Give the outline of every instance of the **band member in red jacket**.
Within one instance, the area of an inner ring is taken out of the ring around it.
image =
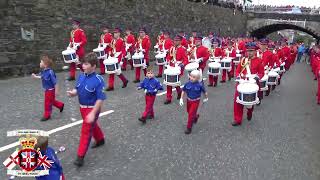
[[[219,40],[216,38],[215,38],[212,40],[212,44],[213,52],[212,52],[214,57],[218,57],[221,58],[223,53],[222,49],[219,46]],[[218,83],[218,76],[209,75],[209,83],[208,85],[209,87],[212,86],[216,87]]]
[[[251,74],[256,75],[255,80],[257,81],[263,77],[264,75],[264,69],[259,58],[256,57],[256,51],[257,47],[256,43],[252,42],[248,42],[246,45],[247,52],[247,56],[244,58],[242,58],[236,69],[236,75],[237,79],[245,79],[248,73],[246,68],[249,66]],[[237,90],[238,83],[237,83],[235,88],[234,103],[234,121],[231,126],[238,126],[242,124],[243,110],[244,106],[243,105],[236,102],[236,98],[237,98],[239,94]],[[247,118],[249,122],[252,118],[253,108],[254,110],[253,105],[251,109],[250,107],[247,112]]]
[[[223,50],[222,58],[223,57],[224,59],[224,57],[228,57],[235,58],[236,56],[236,48],[233,47],[233,41],[229,40],[227,40],[228,42],[223,43],[228,46]],[[228,79],[229,81],[233,78],[234,74],[234,69],[233,71],[234,65],[235,64],[231,62],[232,66],[231,65],[231,69],[227,74],[227,70],[222,70],[222,80],[219,82],[224,83],[226,82],[226,77],[228,73]]]
[[[112,48],[109,54],[109,56],[118,58],[118,61],[120,65],[120,63],[123,59],[125,54],[126,54],[124,42],[122,38],[120,36],[121,32],[120,28],[115,28],[114,33],[114,38],[111,43],[111,48]],[[107,87],[106,91],[113,91],[114,89],[114,84],[115,74],[111,74],[110,73],[109,78],[108,89]],[[125,77],[120,71],[116,73],[123,83],[122,89],[123,88],[127,87],[128,81]]]
[[[133,67],[132,56],[134,52],[134,46],[136,42],[134,35],[133,36],[131,28],[127,28],[125,32],[126,34],[125,39],[124,37],[125,44],[126,56],[124,61],[123,62],[122,70],[126,71],[127,62],[129,62],[130,66],[131,66],[131,70],[133,70]]]
[[[164,31],[164,39],[161,43],[160,45],[159,43],[159,50],[163,52],[164,51],[166,51],[167,52],[166,57],[167,59],[169,56],[169,51],[170,49],[173,45],[173,41],[171,40],[169,31]],[[157,78],[161,78],[163,73],[163,69],[164,65],[159,65],[159,71],[157,76],[156,76]]]
[[[181,71],[180,76],[184,70],[184,66],[188,64],[188,59],[187,55],[186,50],[181,44],[182,39],[183,37],[179,35],[177,35],[174,39],[174,46],[172,46],[169,52],[169,56],[167,60],[169,66],[175,67],[176,64],[181,67]],[[167,89],[166,102],[165,100],[164,104],[170,104],[172,100],[172,86],[167,85]],[[178,96],[177,95],[177,99],[180,99],[182,90],[181,90],[180,86],[178,86],[174,88],[176,88]]]
[[[100,42],[99,42],[101,46],[104,44],[106,45],[105,51],[104,49],[106,55],[108,55],[111,50],[111,49],[110,45],[113,38],[112,34],[109,31],[109,27],[107,26],[103,26],[102,31],[103,29],[103,33],[100,38]],[[99,59],[100,72],[100,76],[101,75],[105,74],[105,65],[103,63],[104,59]]]
[[[196,58],[198,59],[202,59],[199,62],[199,67],[202,71],[202,73],[203,73],[210,55],[208,48],[206,48],[206,47],[202,45],[202,37],[199,36],[195,38]]]
[[[186,36],[184,31],[180,31],[179,34],[179,35],[183,37],[181,43],[181,45],[187,49],[188,47],[188,42],[186,38]]]
[[[80,64],[85,54],[85,51],[84,46],[86,45],[87,41],[85,33],[80,27],[80,21],[78,20],[73,20],[72,25],[73,30],[71,31],[71,35],[70,40],[69,47],[74,48],[76,48],[76,54],[78,55],[80,63],[77,65],[82,71],[82,65]],[[72,62],[74,63],[70,63],[70,75],[67,80],[71,81],[74,80],[75,80],[76,68],[76,63]]]
[[[148,35],[146,35],[146,29],[144,28],[140,28],[139,33],[139,37],[137,41],[135,46],[136,50],[136,52],[138,52],[142,51],[144,55],[144,59],[147,67],[149,64],[149,52],[151,44],[151,43],[150,39]],[[141,67],[136,67],[135,72],[135,80],[132,82],[136,83],[140,82],[140,79]],[[144,74],[146,75],[146,67],[142,70],[144,70]]]
[[[272,61],[272,59],[273,55],[271,51],[267,49],[268,43],[269,45],[269,40],[264,38],[260,40],[260,52],[261,62],[263,67],[273,68],[273,65],[271,65]],[[260,91],[259,89],[258,96],[260,100],[260,101],[259,105],[260,104],[263,98],[263,91]]]

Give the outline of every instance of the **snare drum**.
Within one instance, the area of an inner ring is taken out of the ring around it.
[[[217,62],[210,62],[208,65],[208,74],[211,75],[215,76],[220,75],[221,71],[220,73],[221,64]]]
[[[269,85],[277,85],[277,79],[279,75],[278,74],[278,73],[272,70],[272,72],[271,70],[268,74],[268,78],[267,83]]]
[[[267,83],[268,79],[268,75],[264,75],[263,78],[261,78],[260,82],[259,80],[260,87],[260,91],[267,91],[268,89],[268,84]]]
[[[112,74],[119,73],[119,71],[121,71],[118,61],[118,58],[114,57],[110,57],[107,59],[105,59],[103,63],[105,64],[105,72],[108,74]]]
[[[97,56],[98,59],[104,59],[106,54],[105,53],[104,48],[103,47],[100,47],[93,49],[93,51]]]
[[[179,76],[181,71],[180,67],[174,67],[168,66],[170,67],[166,67],[168,68],[164,70],[164,76],[165,74],[164,83],[166,85],[172,86],[174,87],[179,86],[181,85],[180,78]]]
[[[192,63],[190,63],[185,66],[185,70],[188,72],[188,76],[193,70],[197,70],[199,68],[199,64],[194,62]]]
[[[239,94],[236,100],[236,102],[245,106],[251,106],[259,103],[258,93],[259,87],[254,81],[250,81],[246,80],[245,81],[241,83],[237,86],[237,90]]]
[[[236,56],[233,60],[233,62],[236,66],[237,65],[240,63],[240,60],[242,56],[241,54],[236,54]]]
[[[226,57],[222,59],[221,62],[221,69],[226,70],[231,70],[231,66],[232,60],[230,57]]]
[[[66,50],[62,51],[63,58],[65,63],[75,63],[79,62],[79,58],[78,57],[76,54],[76,50],[75,50],[71,48],[69,50],[69,48]]]
[[[212,57],[208,60],[212,62],[216,62],[220,63],[221,59],[221,57]]]
[[[285,72],[285,62],[283,62],[280,66],[280,71],[281,73]]]
[[[136,53],[132,56],[133,62],[133,66],[136,67],[144,67],[145,65],[144,56],[142,52],[138,52],[140,53]]]
[[[166,53],[160,53],[162,52],[159,53],[155,56],[156,60],[156,64],[159,65],[165,65],[166,63]]]

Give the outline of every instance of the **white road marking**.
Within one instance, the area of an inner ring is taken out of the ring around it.
[[[77,125],[82,124],[83,120],[79,120],[77,121],[72,123],[56,128],[49,131],[48,130],[49,135],[55,133],[69,128]],[[8,145],[4,146],[0,148],[0,152],[2,152],[9,149],[13,148],[19,145],[20,145],[19,141],[12,143]],[[108,110],[110,111],[106,111],[99,114],[99,118],[100,117],[110,114],[114,112],[114,110]]]
[[[157,96],[161,96],[168,93],[166,92],[168,91],[163,91],[165,92],[157,93]],[[208,78],[203,78],[203,82],[204,81]],[[185,86],[183,85],[179,87],[183,88]],[[177,90],[176,89],[172,89],[173,92]]]

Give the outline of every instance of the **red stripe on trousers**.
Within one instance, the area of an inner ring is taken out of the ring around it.
[[[51,116],[52,110],[52,106],[54,106],[59,109],[61,109],[64,104],[62,103],[64,102],[57,101],[55,98],[55,89],[51,89],[53,90],[47,90],[45,91],[44,106],[44,116],[45,118],[49,118]]]
[[[154,95],[145,95],[145,104],[146,102],[145,111],[143,113],[142,117],[145,118],[149,115],[152,116],[154,116],[154,112],[153,107],[155,100],[156,96]]]
[[[187,128],[192,128],[193,122],[197,115],[197,111],[199,106],[200,100],[191,101],[187,99],[187,109],[188,115]]]

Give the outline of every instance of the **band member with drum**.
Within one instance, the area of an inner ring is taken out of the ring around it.
[[[256,75],[255,80],[258,82],[264,75],[264,69],[259,58],[256,57],[256,51],[257,47],[256,43],[252,42],[248,42],[246,45],[247,55],[246,57],[242,58],[236,69],[236,75],[237,79],[245,79],[248,73],[246,68],[249,68],[252,75]],[[242,124],[243,110],[244,106],[236,101],[237,98],[239,94],[237,90],[238,83],[237,83],[235,88],[234,103],[234,121],[231,126],[238,126]],[[247,118],[249,122],[252,118],[252,115],[254,107],[252,105],[252,108],[249,108],[247,112]]]
[[[119,28],[115,28],[114,33],[114,38],[111,43],[111,51],[109,52],[109,56],[118,58],[118,60],[119,64],[120,64],[124,57],[126,53],[125,48],[124,42],[122,38],[120,37],[121,31],[121,29]],[[114,84],[115,74],[111,74],[110,73],[109,78],[108,89],[107,87],[106,91],[113,91],[114,89]],[[122,89],[123,88],[127,87],[128,81],[125,77],[120,71],[117,75],[121,80],[123,83]]]
[[[71,35],[70,40],[69,47],[71,48],[75,48],[76,50],[76,54],[78,55],[80,63],[81,63],[82,60],[85,54],[85,50],[84,46],[86,45],[87,41],[85,33],[80,27],[80,21],[78,20],[73,20],[72,23],[72,27],[73,29],[70,34]],[[76,68],[76,64],[77,63],[74,62],[70,63],[70,76],[66,79],[70,81],[75,80]],[[77,64],[79,65],[78,66],[82,71],[82,67],[81,64]]]
[[[32,74],[32,77],[37,79],[41,79],[42,81],[42,85],[45,92],[44,103],[44,114],[42,118],[41,117],[41,121],[46,121],[50,119],[52,111],[52,106],[58,108],[60,112],[62,112],[64,108],[64,103],[57,100],[55,98],[58,91],[57,79],[55,74],[51,67],[53,63],[51,57],[50,59],[47,55],[43,55],[40,60],[40,66],[41,70],[40,75]]]
[[[139,118],[139,122],[140,121],[144,124],[145,124],[147,119],[153,119],[154,117],[154,112],[153,107],[156,97],[156,95],[159,90],[163,90],[163,88],[160,82],[154,76],[154,74],[151,66],[150,65],[147,69],[147,72],[146,77],[143,81],[139,86],[138,89],[144,89],[145,93],[145,101],[146,103],[145,110],[143,113],[141,118]]]
[[[260,40],[260,44],[259,44],[260,49],[260,53],[259,53],[261,57],[261,62],[264,68],[272,69],[274,65],[271,64],[272,62],[273,55],[272,52],[267,49],[268,43],[269,45],[269,40],[265,38],[261,39]],[[263,98],[263,91],[259,90],[258,95],[260,101],[259,105],[260,104]],[[266,93],[266,97],[267,96],[270,94]]]
[[[135,46],[136,50],[136,52],[138,52],[142,51],[144,55],[144,59],[147,67],[149,64],[149,52],[151,44],[151,43],[150,39],[148,35],[146,35],[146,29],[144,28],[140,28],[139,33],[139,37],[137,41]],[[140,79],[141,67],[136,67],[135,70],[135,80],[132,82],[136,83],[140,82]],[[142,70],[144,70],[144,74],[146,75],[146,67]]]
[[[180,106],[183,106],[183,98],[185,93],[187,96],[187,108],[188,116],[187,127],[185,131],[185,134],[189,134],[192,132],[192,128],[193,124],[196,124],[198,120],[200,115],[197,112],[199,105],[202,92],[205,96],[205,100],[204,98],[203,102],[207,102],[208,100],[208,96],[205,88],[203,82],[202,84],[201,76],[201,72],[198,70],[194,70],[190,73],[189,77],[189,81],[184,85],[180,100]]]
[[[282,51],[285,62],[285,68],[288,72],[289,70],[291,65],[290,60],[290,47],[289,49],[287,41],[286,39],[282,39],[281,44],[282,46],[281,51]]]
[[[159,43],[159,50],[162,51],[167,51],[166,58],[166,60],[169,56],[169,51],[172,46],[173,46],[173,42],[170,37],[170,32],[168,31],[164,31],[164,39],[161,43],[160,45]],[[159,71],[157,76],[156,76],[157,78],[161,78],[163,74],[163,69],[164,65],[159,65]]]
[[[268,60],[269,60],[268,65],[268,67],[269,69],[276,68],[280,67],[281,63],[277,52],[275,51],[276,47],[274,43],[269,43],[268,45],[268,49],[267,51],[271,52],[271,53],[270,57],[271,56]],[[275,89],[276,85],[268,85],[268,90],[266,91],[266,95],[267,97],[270,93],[270,91]],[[282,75],[282,73],[280,73],[280,78]]]
[[[212,52],[214,57],[219,57],[221,58],[223,54],[223,52],[221,48],[220,49],[219,44],[220,42],[218,38],[214,38],[212,41],[212,44],[213,52]],[[212,86],[216,87],[218,83],[218,74],[217,76],[209,75],[209,82],[208,86],[210,87]]]
[[[167,60],[168,61],[168,65],[174,67],[177,65],[180,66],[181,70],[180,76],[182,76],[184,70],[184,66],[188,64],[188,59],[186,50],[181,44],[182,39],[183,37],[179,35],[177,35],[174,39],[174,46],[172,46],[169,52],[169,56],[170,55]],[[172,100],[172,86],[167,85],[167,89],[166,100],[164,103],[165,104],[170,104]],[[178,95],[177,98],[178,99],[182,98],[181,97],[181,91],[182,93],[180,86],[176,86],[178,87],[175,87]]]
[[[188,47],[188,42],[186,38],[185,32],[183,31],[179,31],[179,35],[183,37],[181,43],[181,45],[187,49]]]
[[[99,41],[100,45],[101,45],[105,44],[106,46],[105,50],[104,50],[107,55],[110,53],[111,49],[111,42],[113,38],[112,34],[109,31],[109,27],[104,25],[102,29],[104,34],[102,34],[100,38],[100,43]],[[105,73],[105,67],[104,62],[103,64],[104,59],[100,59],[99,61],[100,71],[100,75],[106,74]]]
[[[189,39],[188,44],[188,48],[187,49],[189,52],[192,51],[192,50],[195,46],[195,39],[197,36],[197,31],[195,30],[193,30],[190,38]]]
[[[230,39],[226,40],[223,44],[226,46],[223,50],[222,58],[227,57],[235,58],[236,56],[236,48],[233,47],[234,42]],[[228,73],[228,79],[229,81],[233,78],[234,74],[234,63],[231,62],[231,67],[230,71],[227,72],[227,70],[222,70],[222,78],[220,82],[223,83],[227,82],[226,81],[226,77]]]
[[[132,60],[132,56],[134,53],[134,46],[136,42],[135,37],[132,33],[132,32],[131,28],[127,28],[125,32],[126,34],[125,38],[123,39],[125,40],[127,56],[124,58],[126,58],[123,62],[122,70],[126,71],[127,61],[128,61],[131,67],[131,71],[132,70],[134,69]]]
[[[199,62],[199,67],[202,71],[202,73],[203,73],[210,55],[208,48],[202,45],[202,38],[203,37],[199,36],[195,38],[195,46],[196,58],[201,60]]]
[[[84,73],[80,74],[79,78],[78,78],[76,83],[76,87],[72,90],[67,91],[68,96],[73,97],[78,96],[80,107],[80,111],[83,121],[82,125],[79,145],[78,149],[77,158],[74,163],[75,165],[79,167],[83,165],[85,156],[87,151],[92,137],[96,141],[91,148],[95,148],[104,145],[105,141],[104,139],[104,135],[98,123],[97,124],[98,119],[103,103],[106,98],[104,91],[105,85],[103,77],[99,75],[95,72],[97,61],[97,57],[95,53],[90,53],[85,56],[82,66],[83,66]]]

